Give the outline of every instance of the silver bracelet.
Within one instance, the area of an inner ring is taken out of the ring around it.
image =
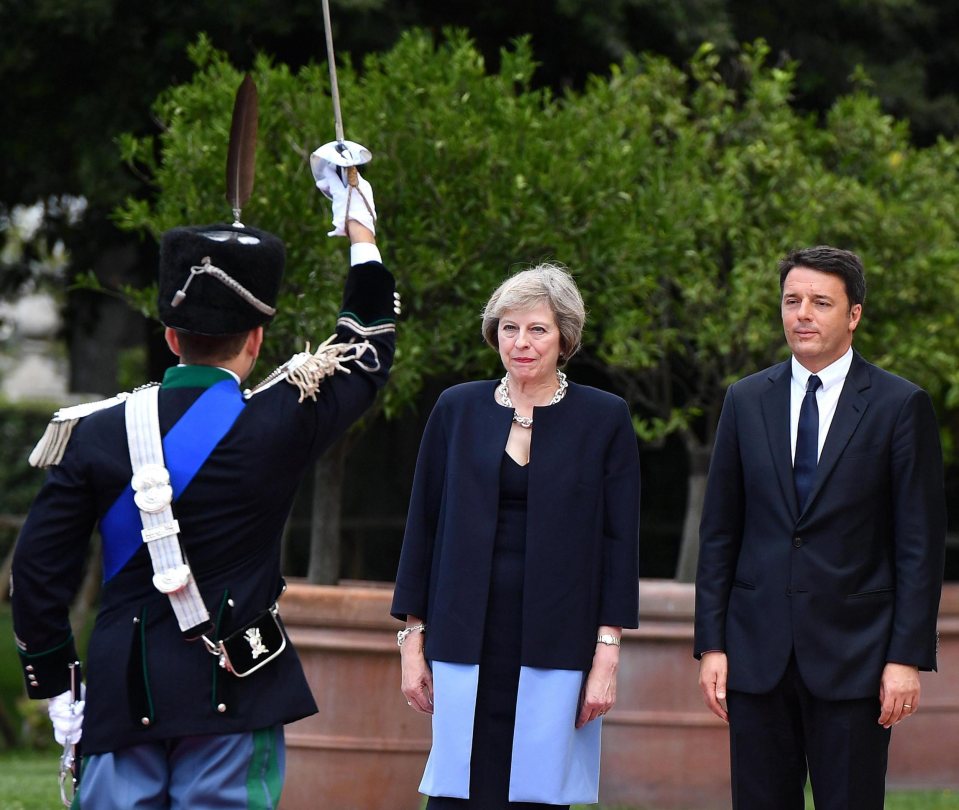
[[[598,635],[596,642],[601,643],[606,645],[620,647],[621,645],[621,640],[615,636],[607,633]]]
[[[426,625],[423,623],[418,624],[407,627],[397,632],[397,646],[401,647],[408,636],[415,632],[420,632],[425,634],[426,630]]]

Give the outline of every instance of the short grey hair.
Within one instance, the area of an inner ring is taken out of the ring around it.
[[[504,281],[494,292],[484,308],[482,319],[482,332],[485,340],[493,348],[498,350],[498,326],[502,315],[509,310],[525,311],[545,302],[549,306],[554,316],[561,335],[560,366],[566,363],[580,348],[586,313],[582,297],[572,276],[564,266],[558,263],[546,262],[516,273]]]

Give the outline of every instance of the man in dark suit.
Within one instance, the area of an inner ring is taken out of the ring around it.
[[[736,382],[728,391],[717,430],[700,532],[701,546],[696,585],[695,654],[700,660],[700,685],[708,708],[729,723],[733,804],[737,810],[801,810],[808,767],[817,810],[871,810],[882,807],[890,728],[920,709],[920,671],[936,669],[936,623],[944,563],[945,515],[942,462],[936,418],[929,396],[913,384],[866,362],[851,346],[866,298],[863,265],[856,254],[830,247],[816,247],[792,253],[780,262],[781,314],[792,359]]]
[[[39,454],[50,471],[19,536],[12,574],[13,618],[28,696],[49,699],[57,741],[70,745],[82,741],[85,755],[79,797],[84,809],[276,807],[284,775],[283,725],[317,711],[298,657],[275,615],[282,588],[280,553],[284,525],[300,482],[320,455],[365,412],[385,382],[392,362],[398,298],[375,243],[371,190],[361,177],[351,193],[333,167],[322,166],[317,180],[333,200],[334,233],[351,239],[351,263],[335,335],[315,353],[301,352],[252,391],[240,389],[259,355],[265,325],[274,316],[285,252],[277,236],[237,224],[172,229],[162,239],[158,305],[170,348],[183,362],[165,373],[150,426],[163,436],[160,463],[140,465],[147,434],[135,425],[139,392],[98,409],[58,412],[78,419],[64,450],[62,437]],[[88,647],[86,703],[74,702],[68,690],[70,665],[78,657],[68,615],[95,525],[103,539],[103,582],[100,606]],[[166,554],[185,558],[186,576],[169,584],[185,566],[158,564],[159,543]],[[147,527],[165,509],[173,510],[169,520]],[[149,466],[155,486],[142,486]]]

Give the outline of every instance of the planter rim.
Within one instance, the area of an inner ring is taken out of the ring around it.
[[[375,630],[400,628],[399,622],[391,617],[389,612],[393,591],[393,583],[350,581],[335,585],[313,585],[301,580],[291,579],[280,603],[281,615],[288,621],[307,626],[323,627],[344,625]],[[640,579],[640,629],[651,624],[684,624],[693,621],[695,602],[695,589],[693,584],[659,579]],[[940,630],[950,634],[959,633],[959,582],[944,583],[940,607]]]

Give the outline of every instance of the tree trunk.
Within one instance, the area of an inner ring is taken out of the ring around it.
[[[310,553],[307,580],[313,584],[332,585],[338,583],[341,566],[341,514],[344,465],[348,442],[344,436],[324,453],[315,466],[312,499],[310,535]]]
[[[704,446],[688,438],[685,443],[689,459],[689,471],[687,483],[687,496],[680,550],[676,573],[676,579],[681,582],[694,582],[698,563],[699,545],[699,525],[701,521],[711,447]]]

